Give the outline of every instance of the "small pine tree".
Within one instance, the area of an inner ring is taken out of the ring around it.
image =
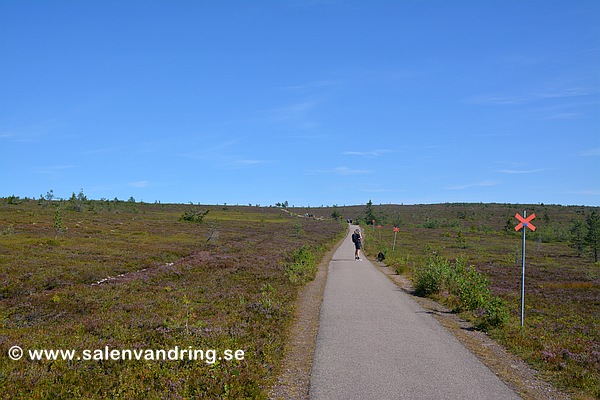
[[[82,188],[78,194],[77,196],[77,200],[81,203],[83,203],[88,201],[87,197],[84,193]]]
[[[54,217],[53,218],[53,226],[56,232],[56,236],[61,233],[66,231],[67,229],[63,224],[62,217],[58,208],[56,208]]]
[[[331,218],[337,220],[341,218],[342,216],[336,205],[334,205],[333,208],[333,210],[331,214]]]
[[[465,249],[468,247],[466,238],[464,236],[461,230],[459,230],[457,234],[457,244],[456,244],[458,248]]]
[[[587,234],[585,235],[584,242],[588,248],[594,259],[594,263],[598,261],[598,252],[600,248],[600,218],[595,209],[586,219],[587,230]]]
[[[373,223],[373,220],[377,220],[373,209],[373,205],[371,200],[368,200],[370,201],[366,204],[365,213],[366,224],[368,225]]]
[[[577,256],[579,257],[583,254],[585,246],[585,226],[581,220],[575,220],[570,230],[569,246],[577,252]]]

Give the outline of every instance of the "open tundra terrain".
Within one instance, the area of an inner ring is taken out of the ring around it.
[[[277,370],[298,288],[315,273],[316,263],[328,246],[337,240],[346,227],[338,221],[298,218],[275,208],[144,204],[112,201],[74,202],[52,202],[14,201],[0,203],[0,385],[3,398],[102,398],[264,398]],[[71,360],[31,360],[29,350],[74,350]],[[25,354],[18,360],[12,360],[14,346],[19,346]]]
[[[20,398],[25,393],[32,398],[266,398],[280,372],[299,290],[312,278],[323,255],[347,233],[347,218],[360,223],[365,237],[365,252],[372,258],[383,252],[386,265],[418,289],[425,271],[466,271],[479,286],[489,291],[481,296],[493,305],[498,318],[491,318],[487,302],[470,310],[450,284],[421,293],[443,303],[541,372],[540,376],[577,398],[599,398],[600,354],[600,266],[594,261],[593,247],[587,240],[589,218],[599,208],[540,205],[478,204],[400,205],[309,208],[214,206],[88,200],[75,197],[68,201],[25,200],[13,197],[0,200],[0,384],[3,398]],[[536,232],[527,231],[525,326],[520,328],[521,232],[515,232],[515,213],[535,213]],[[41,353],[45,350],[62,350],[69,353]]]

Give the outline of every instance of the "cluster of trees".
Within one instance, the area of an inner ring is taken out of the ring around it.
[[[581,256],[586,253],[590,254],[594,260],[594,262],[598,262],[598,254],[600,246],[600,217],[597,212],[594,210],[586,217],[585,222],[581,220],[575,220],[570,230],[571,237],[568,245],[577,251],[578,256]]]
[[[402,225],[402,219],[398,213],[389,217],[385,215],[376,213],[373,205],[372,200],[369,200],[366,205],[365,210],[365,223],[368,225],[372,225],[375,220],[375,224],[381,225],[389,223],[396,227]]]
[[[77,211],[81,211],[81,208],[84,203],[89,203],[90,201],[81,189],[77,195],[73,191],[71,198],[67,200],[69,201],[73,210]],[[63,199],[56,197],[53,190],[49,190],[45,196],[40,194],[38,201],[39,204],[48,204],[53,201],[63,201]],[[135,198],[132,195],[126,202],[132,203],[136,202]],[[106,202],[111,201],[106,198],[102,198],[99,200]],[[121,201],[116,197],[112,201],[115,202],[116,203]],[[27,200],[27,198],[24,199]]]

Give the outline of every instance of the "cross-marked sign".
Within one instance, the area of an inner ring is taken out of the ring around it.
[[[521,222],[516,226],[515,227],[515,231],[518,231],[524,227],[527,227],[533,231],[537,230],[536,229],[536,228],[531,222],[535,217],[534,213],[529,216],[526,218],[522,217],[520,214],[516,213],[515,217]]]
[[[528,217],[525,210],[522,217],[518,212],[515,216],[520,222],[519,224],[515,226],[515,231],[518,231],[522,229],[523,236],[522,237],[522,272],[521,295],[521,326],[524,326],[524,317],[525,281],[525,257],[526,235],[526,227],[535,232],[536,227],[530,222],[535,218],[535,214],[533,213]]]
[[[397,227],[395,227],[393,228],[394,234],[393,251],[395,250],[396,241],[397,233],[401,230]]]

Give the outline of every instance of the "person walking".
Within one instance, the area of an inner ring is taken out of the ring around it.
[[[360,252],[362,245],[362,235],[360,229],[356,229],[354,233],[352,235],[352,240],[355,246],[355,260],[362,261],[360,258]]]

